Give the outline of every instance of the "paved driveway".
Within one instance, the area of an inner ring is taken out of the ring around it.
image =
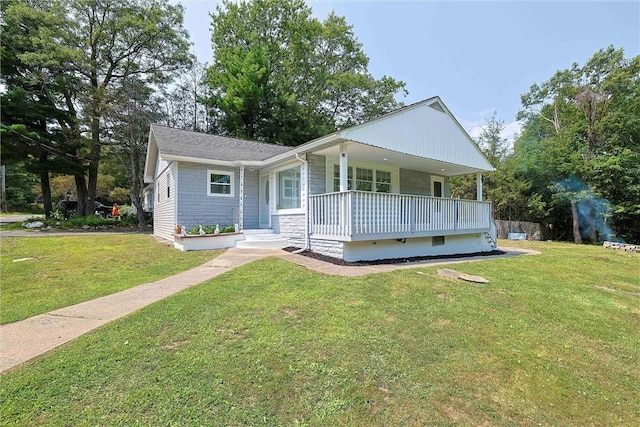
[[[34,215],[14,215],[0,216],[0,224],[5,224],[25,221],[30,218],[37,217],[42,217],[42,215],[36,215],[38,214]]]

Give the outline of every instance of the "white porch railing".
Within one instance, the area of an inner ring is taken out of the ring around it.
[[[434,197],[354,191],[309,196],[309,210],[310,232],[313,237],[340,240],[366,240],[372,238],[396,238],[454,234],[462,234],[468,232],[489,232],[491,224],[491,203],[469,200],[438,198]]]

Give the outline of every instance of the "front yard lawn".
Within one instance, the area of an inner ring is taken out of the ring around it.
[[[103,296],[146,283],[155,281],[202,264],[221,252],[207,251],[185,253],[159,243],[150,235],[103,234],[99,235],[52,237],[36,237],[2,238],[0,258],[1,289],[0,296],[0,323],[10,323],[66,306]]]
[[[278,259],[266,259],[242,267],[159,302],[89,334],[39,359],[3,376],[3,402],[0,415],[3,423],[15,425],[358,425],[362,426],[455,425],[637,425],[640,418],[640,256],[589,246],[525,242],[519,244],[543,251],[542,255],[488,260],[449,266],[459,271],[488,278],[492,283],[480,285],[440,277],[433,266],[349,279],[322,275]]]

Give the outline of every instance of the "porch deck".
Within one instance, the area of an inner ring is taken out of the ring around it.
[[[378,193],[359,191],[348,191],[309,196],[309,221],[311,238],[344,241],[358,241],[380,239],[391,239],[491,232],[492,219],[490,202],[411,195]]]

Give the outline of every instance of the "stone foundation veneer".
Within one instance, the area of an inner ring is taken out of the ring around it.
[[[284,238],[288,239],[290,245],[293,246],[302,248],[305,244],[305,214],[292,214],[286,215],[272,215],[272,221],[271,222],[274,232],[280,234]]]
[[[314,252],[324,255],[336,258],[343,259],[344,249],[344,243],[340,241],[336,241],[316,239],[310,238],[310,249]]]

